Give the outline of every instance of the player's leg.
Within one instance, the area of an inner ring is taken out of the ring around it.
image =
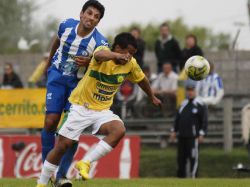
[[[45,118],[44,127],[41,134],[42,150],[42,157],[43,161],[44,161],[49,151],[54,147],[55,141],[55,134],[58,124],[60,120],[61,114],[65,104],[64,105],[64,100],[65,90],[61,80],[62,75],[57,71],[52,69],[51,67],[48,71],[47,94],[46,92],[46,114]]]
[[[58,186],[62,186],[64,185],[61,185],[68,181],[66,181],[66,176],[74,157],[76,150],[77,152],[78,143],[75,143],[71,148],[66,151],[60,163],[58,171],[56,177],[56,183]],[[65,97],[66,99],[66,104],[64,108],[65,112],[64,119],[62,120],[62,124],[67,120],[69,111],[71,105],[68,100],[68,98],[70,95],[72,91],[77,85],[77,80],[74,78],[68,78],[67,81],[67,89]]]
[[[55,142],[55,134],[57,126],[57,125],[59,122],[61,115],[61,114],[52,113],[50,114],[46,114],[45,118],[45,122],[44,127],[41,133],[42,149],[42,158],[43,162],[44,162],[46,158],[48,153],[53,149]]]
[[[67,178],[67,173],[70,167],[74,157],[75,153],[77,150],[78,146],[78,142],[75,142],[72,146],[72,147],[67,150],[63,156],[59,165],[58,171],[56,175],[56,181],[55,181],[56,183],[62,185],[60,184],[65,183],[65,179]],[[63,179],[62,180],[62,181],[59,180]]]
[[[186,145],[186,140],[182,138],[178,138],[178,142],[177,147],[178,145],[177,152],[177,166],[178,164],[177,173],[177,177],[181,178],[185,178],[186,176],[186,168],[187,162]]]
[[[73,145],[74,141],[65,137],[61,136],[59,136],[59,139],[57,144],[56,145],[48,154],[45,161],[44,162],[40,178],[39,179],[37,184],[46,186],[50,178],[54,173],[58,167],[58,166],[63,155],[67,150],[68,149]]]
[[[49,178],[53,172],[57,169],[59,163],[65,152],[71,148],[76,142],[78,142],[82,131],[90,125],[90,119],[86,118],[86,121],[84,116],[85,115],[81,113],[83,107],[79,106],[72,106],[67,119],[58,132],[59,136],[58,142],[55,148],[48,155],[45,162],[43,167],[42,174],[38,182],[39,185],[46,185]]]
[[[189,147],[190,151],[190,166],[191,176],[192,178],[196,178],[197,177],[198,165],[198,158],[199,154],[198,149],[198,139],[196,138],[192,138],[194,139],[190,139],[190,144],[189,142],[190,148]]]
[[[92,151],[88,153],[84,159],[86,161],[88,161],[93,162],[98,160],[105,155],[111,151],[112,151],[112,149],[116,147],[116,146],[124,136],[126,131],[124,125],[121,121],[111,121],[102,125],[99,130],[97,134],[104,135],[106,136],[101,140],[99,142],[96,147]]]
[[[97,130],[97,134],[104,135],[105,137],[104,139],[99,141],[95,148],[86,154],[86,155],[82,161],[77,162],[76,167],[79,171],[80,174],[84,180],[90,179],[89,178],[89,174],[90,164],[93,162],[98,160],[113,150],[113,149],[119,142],[124,136],[126,130],[123,123],[118,116],[114,115],[111,111],[106,114],[102,114],[103,116],[102,118],[101,116],[98,124],[94,125],[94,134],[95,134]]]

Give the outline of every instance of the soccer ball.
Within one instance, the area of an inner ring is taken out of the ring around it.
[[[209,63],[204,57],[200,56],[196,55],[198,56],[193,56],[188,59],[185,64],[185,66],[184,68],[187,75],[190,79],[198,81],[198,80],[202,80],[202,79],[206,78],[209,73],[210,69],[210,67]]]

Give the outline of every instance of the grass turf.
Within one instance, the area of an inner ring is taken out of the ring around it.
[[[122,180],[114,179],[97,179],[86,181],[74,181],[73,183],[73,187],[249,187],[250,181],[250,179],[226,179],[222,178],[212,179],[198,179],[194,180],[190,179],[163,178],[158,179],[154,178],[149,178],[145,179]],[[36,183],[37,182],[33,179],[0,179],[0,187],[35,187]]]
[[[249,168],[249,156],[246,149],[242,147],[243,148],[236,148],[230,153],[225,153],[222,148],[218,147],[217,148],[213,147],[200,147],[199,163],[199,167],[198,171],[199,177],[204,178],[241,178],[245,177],[250,178],[250,173],[237,172],[231,168],[240,162],[247,165]],[[148,177],[152,178],[165,177],[176,177],[176,147],[169,147],[165,149],[161,149],[143,148],[141,152],[140,163],[140,177]]]
[[[140,164],[140,177],[151,177],[149,178],[129,180],[105,179],[98,179],[90,180],[85,182],[81,181],[74,181],[73,187],[148,187],[250,187],[250,179],[242,179],[241,177],[249,177],[250,173],[238,173],[231,168],[239,162],[248,164],[249,160],[249,157],[245,148],[235,148],[232,153],[226,153],[220,148],[200,148],[200,161],[199,176],[203,178],[194,180],[190,179],[179,179],[173,178],[176,174],[176,147],[169,147],[166,149],[161,149],[143,148],[141,153]],[[0,179],[0,187],[35,187],[36,183],[36,179]],[[167,176],[172,178],[162,178]],[[207,178],[216,177],[212,179],[207,179]]]

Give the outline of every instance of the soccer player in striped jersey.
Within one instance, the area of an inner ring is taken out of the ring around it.
[[[77,75],[79,67],[88,65],[93,52],[98,46],[107,46],[108,44],[106,38],[95,28],[104,15],[105,9],[101,3],[95,0],[89,0],[84,4],[80,13],[80,20],[70,19],[65,20],[60,24],[57,37],[53,43],[47,65],[48,71],[47,91],[46,98],[46,113],[44,127],[41,134],[42,148],[42,159],[44,161],[49,151],[53,149],[55,142],[55,134],[62,112],[68,111],[70,106],[68,99],[71,92],[76,86],[78,82]],[[72,187],[72,182],[65,177],[72,161],[78,144],[76,144],[65,153],[56,176],[56,186],[67,187]]]
[[[209,74],[206,78],[202,80],[197,82],[196,89],[197,94],[202,100],[206,105],[210,106],[214,106],[218,104],[222,99],[224,95],[224,91],[223,84],[221,77],[215,72],[214,71],[214,66],[213,62],[209,61],[210,66],[210,70]]]
[[[64,153],[73,146],[74,142],[78,142],[80,136],[83,130],[88,127],[92,127],[92,133],[102,135],[104,136],[93,149],[85,155],[84,160],[78,162],[76,166],[82,178],[85,180],[89,178],[89,174],[90,164],[112,151],[123,137],[125,133],[125,128],[122,120],[109,109],[112,104],[114,96],[118,90],[120,85],[127,79],[139,85],[149,97],[152,103],[157,106],[161,104],[161,101],[156,97],[154,95],[147,79],[134,58],[132,56],[136,53],[137,45],[135,38],[130,33],[121,33],[115,37],[115,38],[112,50],[104,46],[98,47],[95,51],[86,74],[84,76],[72,93],[69,100],[72,104],[69,114],[65,122],[59,131],[59,140],[54,149],[50,151],[44,163],[37,187],[45,187],[47,184],[50,177],[57,168]]]

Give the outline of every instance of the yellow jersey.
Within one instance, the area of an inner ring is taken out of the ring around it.
[[[143,72],[133,57],[129,62],[124,65],[117,64],[112,60],[101,62],[96,61],[94,57],[92,58],[87,71],[84,76],[78,84],[76,88],[72,91],[71,95],[68,100],[73,104],[82,105],[87,108],[99,111],[109,109],[113,102],[113,98],[119,87],[125,79],[127,79],[134,83],[137,83],[143,80],[145,76]],[[100,46],[95,50],[93,54],[97,51],[102,50],[111,50],[105,46]]]

